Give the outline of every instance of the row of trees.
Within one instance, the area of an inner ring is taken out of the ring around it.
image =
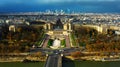
[[[84,55],[84,54],[79,51],[75,51],[77,52],[72,52],[71,55],[73,58],[78,58]]]
[[[0,41],[0,53],[9,52],[7,53],[14,52],[24,52],[29,51],[29,49],[34,43],[35,45],[35,42],[40,40],[40,35],[42,38],[43,31],[44,33],[43,27],[39,27],[27,26],[19,26],[17,27],[15,32],[11,31],[8,30],[9,27],[7,25],[2,31],[2,39]]]
[[[11,53],[16,53],[25,52],[29,51],[30,47],[26,45],[27,46],[21,46],[17,43],[15,44],[10,44],[6,45],[4,44],[0,44],[0,53],[4,55],[4,54]]]
[[[108,33],[109,34],[102,34],[98,33],[95,29],[84,27],[80,27],[76,29],[75,29],[74,33],[77,38],[76,40],[79,45],[82,46],[86,47],[87,51],[96,51],[111,52],[116,52],[120,51],[120,46],[119,48],[120,44],[120,36],[117,36],[112,33],[114,32],[109,30]]]
[[[90,42],[90,40],[91,40],[97,36],[98,34],[98,33],[95,29],[84,27],[80,27],[76,29],[75,29],[73,33],[76,37],[76,41],[79,45],[80,46],[84,46]]]

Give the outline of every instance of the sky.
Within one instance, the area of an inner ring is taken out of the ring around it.
[[[120,0],[0,0],[0,6],[4,6],[8,4],[46,4],[55,3],[68,2],[99,2],[104,1],[102,2],[106,1],[111,2],[116,1],[120,1]]]
[[[67,8],[65,9],[70,8],[72,8],[74,10],[75,8],[73,7],[74,5],[79,7],[82,6],[84,6],[81,8],[86,9],[90,9],[90,11],[93,7],[94,9],[99,8],[101,8],[97,10],[99,10],[103,8],[105,9],[107,8],[107,9],[111,8],[111,9],[115,7],[117,8],[113,9],[115,12],[115,9],[117,9],[116,12],[120,7],[120,5],[118,3],[120,3],[120,0],[0,0],[0,12],[10,12],[14,11],[12,12],[19,11],[37,11],[39,8],[40,10],[38,11],[43,10],[50,9],[55,9],[57,8],[62,9],[63,7],[63,9]],[[108,2],[114,2],[113,4],[111,3],[107,5],[106,5],[103,3],[100,4],[98,3],[98,5],[96,4],[95,3],[96,2],[106,2],[110,3]],[[104,6],[108,6],[108,7],[104,8]],[[83,4],[82,2],[87,2]],[[74,4],[72,7],[71,4]],[[109,7],[110,5],[112,7]],[[93,4],[92,2],[93,2],[94,2]],[[60,8],[61,6],[62,8]],[[117,3],[117,6],[116,4]]]

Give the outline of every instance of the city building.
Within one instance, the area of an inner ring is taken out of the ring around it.
[[[72,30],[72,26],[70,22],[69,21],[64,23],[65,24],[62,23],[60,19],[59,18],[55,24],[51,23],[47,23],[45,27],[47,31],[46,33],[49,35],[55,35],[53,36],[64,35],[69,35]]]

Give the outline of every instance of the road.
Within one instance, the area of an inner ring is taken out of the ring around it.
[[[80,51],[80,48],[74,48],[76,47],[72,48],[67,48],[57,49],[53,50],[49,48],[34,48],[30,49],[30,52],[31,54],[35,52],[39,52],[39,51],[43,53],[43,54],[52,53],[48,55],[54,55],[54,53],[56,53],[65,55],[65,56],[70,54],[71,52]]]
[[[59,55],[51,55],[50,57],[49,55],[46,63],[44,67],[61,67],[62,65],[60,61],[62,61],[61,56]]]

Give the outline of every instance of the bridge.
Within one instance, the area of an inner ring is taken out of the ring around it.
[[[35,48],[30,50],[31,53],[37,52],[41,51],[42,53],[47,54],[47,52],[51,52],[51,54],[48,54],[46,62],[44,66],[45,67],[62,67],[62,55],[65,56],[70,55],[70,52],[80,51],[80,48],[73,47],[75,48],[63,48],[52,50],[53,49],[43,48]]]
[[[52,56],[48,56],[47,60],[44,67],[62,67],[62,57],[59,55],[50,55]]]
[[[58,50],[60,49],[57,50],[53,50],[53,53],[50,55],[48,57],[44,67],[62,67],[62,55],[69,55],[65,53],[73,52],[81,49],[77,48],[65,48],[63,49]]]

